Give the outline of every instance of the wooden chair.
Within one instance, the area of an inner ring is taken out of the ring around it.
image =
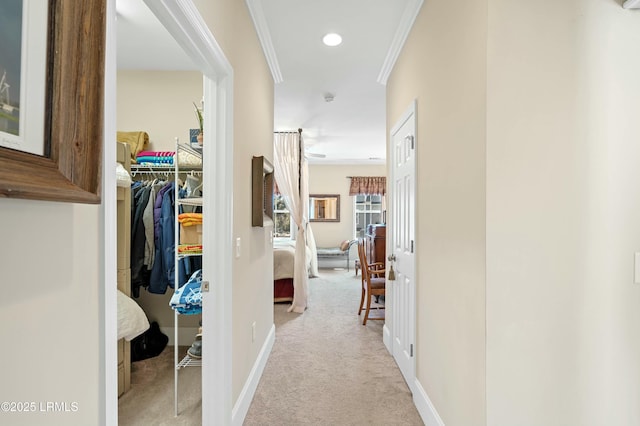
[[[385,295],[385,289],[386,283],[384,265],[382,262],[368,263],[366,257],[365,240],[358,240],[358,253],[362,272],[361,277],[362,287],[361,300],[358,315],[362,312],[365,300],[366,298],[366,308],[363,320],[363,325],[366,325],[367,320],[384,320],[384,307],[375,309],[378,315],[370,316],[371,306],[371,300],[373,296]]]

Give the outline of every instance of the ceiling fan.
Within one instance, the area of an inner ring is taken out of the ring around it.
[[[326,158],[326,154],[316,153],[310,152],[310,150],[316,142],[311,141],[309,142],[305,141],[305,145],[304,147],[305,153],[305,157],[310,158],[310,157],[315,158]]]
[[[308,157],[319,158],[326,158],[326,154],[316,153],[309,152],[306,148],[305,150],[305,157],[310,158]]]

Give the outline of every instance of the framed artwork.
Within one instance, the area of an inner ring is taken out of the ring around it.
[[[273,199],[274,177],[274,169],[272,164],[263,156],[252,156],[252,226],[257,227],[262,227],[273,222]]]
[[[0,197],[8,197],[84,203],[100,203],[103,126],[103,97],[106,0],[1,0],[0,5],[0,76]]]
[[[197,139],[200,132],[200,130],[198,129],[190,129],[189,131],[190,137],[189,139],[191,148],[198,149],[198,150],[202,149],[202,144],[201,146]]]

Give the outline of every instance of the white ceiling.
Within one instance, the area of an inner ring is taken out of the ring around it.
[[[420,0],[247,0],[275,80],[275,107],[274,130],[281,131],[303,129],[303,137],[310,153],[325,154],[325,158],[308,157],[311,163],[326,163],[377,164],[384,163],[386,148],[385,89],[386,75],[421,4]],[[118,18],[118,69],[194,69],[192,63],[141,0],[117,0]],[[336,32],[342,35],[343,43],[336,47],[326,47],[321,38],[328,32]],[[335,96],[333,102],[324,102],[327,92]]]

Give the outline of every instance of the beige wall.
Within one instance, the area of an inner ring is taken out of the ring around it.
[[[199,105],[203,94],[203,78],[201,72],[187,71],[120,70],[117,74],[117,129],[121,131],[146,131],[150,138],[149,149],[159,151],[176,151],[175,137],[179,137],[180,142],[188,144],[190,128],[197,128],[198,124],[195,117],[193,102]],[[136,300],[146,313],[150,322],[155,321],[174,339],[170,329],[174,328],[174,311],[170,308],[169,303],[173,290],[169,288],[164,295],[153,294],[141,289],[140,296]],[[199,316],[180,316],[179,327],[198,327]]]
[[[416,376],[447,426],[485,425],[485,152],[486,76],[486,1],[467,2],[463,5],[446,0],[433,0],[425,2],[389,80],[387,92],[388,131],[392,128],[413,100],[417,99],[416,264],[417,321],[416,336]]]
[[[241,257],[233,260],[233,366],[232,375],[234,404],[246,381],[269,331],[273,325],[273,258],[269,235],[272,228],[255,228],[251,226],[251,157],[262,155],[273,161],[273,110],[274,104],[273,81],[247,8],[244,1],[228,0],[214,2],[199,0],[195,2],[232,66],[234,71],[234,153],[233,236],[241,239]],[[256,339],[252,342],[252,325],[256,322]]]
[[[309,165],[309,194],[340,194],[340,222],[311,222],[317,247],[336,247],[341,241],[354,238],[354,204],[353,197],[349,196],[350,179],[346,176],[386,176],[386,165]],[[355,244],[352,248],[351,258],[355,259],[357,255],[357,249]]]
[[[193,102],[199,105],[203,95],[203,80],[201,72],[189,71],[160,71],[138,70],[120,70],[117,74],[117,131],[145,131],[149,134],[150,142],[149,149],[159,151],[175,151],[175,138],[178,137],[181,143],[189,143],[189,129],[199,127],[194,110]]]
[[[521,2],[489,0],[487,143],[487,409],[488,425],[640,425],[640,286],[633,284],[633,254],[640,249],[640,172],[637,162],[640,157],[640,130],[637,125],[637,110],[640,97],[640,56],[633,54],[640,44],[640,14],[620,8],[621,1],[586,0]]]
[[[633,253],[640,251],[640,171],[636,165],[640,152],[637,106],[640,95],[640,59],[631,53],[640,44],[639,14],[621,9],[621,1],[515,2],[507,0],[492,0],[458,9],[444,1],[426,2],[388,84],[389,127],[414,97],[418,100],[418,332],[417,376],[446,425],[635,425],[640,423],[640,338],[640,287],[633,283]],[[482,228],[486,228],[486,251],[483,247]],[[483,335],[486,320],[486,344]]]
[[[0,250],[0,280],[3,296],[0,300],[0,337],[3,343],[0,360],[2,366],[2,383],[0,387],[0,401],[29,402],[77,402],[78,412],[56,413],[39,412],[33,413],[0,413],[0,423],[16,425],[53,424],[86,425],[99,423],[99,364],[101,344],[98,323],[103,308],[98,305],[102,268],[103,241],[99,237],[99,207],[64,203],[0,199],[2,246]]]

